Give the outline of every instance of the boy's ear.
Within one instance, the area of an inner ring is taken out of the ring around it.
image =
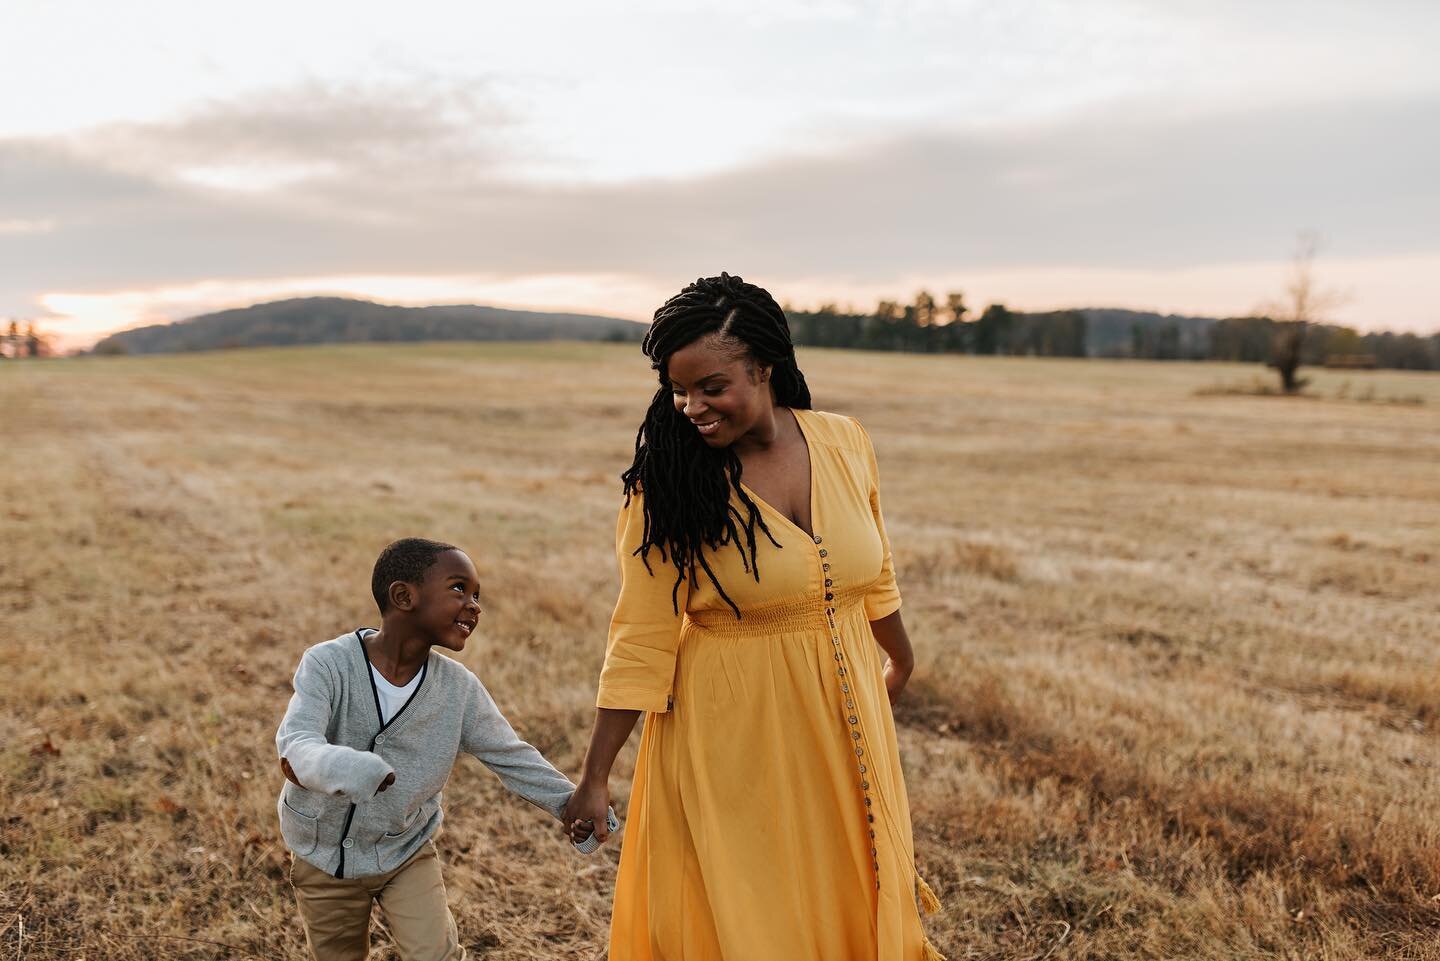
[[[401,581],[396,581],[391,583],[388,590],[388,597],[392,608],[408,612],[414,609],[416,602],[416,594],[414,585]]]

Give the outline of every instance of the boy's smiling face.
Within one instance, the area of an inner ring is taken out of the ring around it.
[[[426,571],[423,581],[419,584],[411,614],[421,629],[431,636],[434,644],[458,652],[463,650],[467,640],[476,627],[480,613],[478,575],[469,557],[462,551],[452,550],[441,553]]]

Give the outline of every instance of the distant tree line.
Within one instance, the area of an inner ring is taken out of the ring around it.
[[[34,358],[48,356],[54,353],[50,337],[39,330],[34,322],[29,322],[22,332],[18,321],[10,320],[0,335],[0,359]]]
[[[1429,335],[1386,332],[1361,333],[1354,328],[1336,325],[1311,323],[1307,327],[1301,351],[1302,363],[1308,366],[1367,366],[1412,370],[1440,370],[1440,333]],[[1264,316],[1219,319],[1209,326],[1206,337],[1200,343],[1183,346],[1178,325],[1168,323],[1134,328],[1132,349],[1128,356],[1153,359],[1209,360],[1243,362],[1266,362],[1270,360],[1275,336],[1281,323]]]
[[[949,293],[942,305],[927,291],[921,291],[910,305],[884,299],[871,314],[843,311],[831,303],[809,312],[785,307],[793,339],[798,345],[910,352],[1082,357],[1088,355],[1086,318],[1082,312],[1071,310],[1042,313],[1020,313],[995,303],[973,318],[961,292]]]
[[[871,313],[859,313],[829,303],[808,311],[785,306],[793,338],[797,345],[891,351],[990,355],[1134,358],[1156,360],[1224,361],[1264,363],[1271,361],[1276,335],[1285,322],[1262,316],[1222,318],[1183,317],[1114,309],[1076,309],[1036,313],[1011,310],[995,303],[973,316],[961,292],[951,292],[941,301],[923,290],[908,304],[882,299]],[[1409,333],[1361,333],[1351,327],[1316,323],[1308,324],[1302,348],[1302,362],[1309,366],[1334,365],[1440,371],[1440,332],[1428,336]]]

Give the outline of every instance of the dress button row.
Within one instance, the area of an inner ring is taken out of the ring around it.
[[[831,641],[835,648],[834,658],[837,663],[837,675],[841,680],[841,691],[845,695],[844,702],[847,710],[854,712],[855,705],[846,676],[846,671],[840,638],[834,617],[835,611],[833,606],[834,594],[830,589],[834,587],[833,578],[824,577],[826,607],[824,611],[831,630]],[[867,768],[863,761],[862,733],[858,729],[859,719],[857,713],[849,713],[847,719],[852,728],[851,732],[866,812],[867,823],[874,825],[873,802],[869,795],[870,785],[866,776]],[[871,854],[873,859],[872,864],[876,877],[876,891],[881,889],[878,849],[875,845],[875,833],[872,827],[869,832],[872,843]],[[828,550],[822,547],[817,552],[822,559],[828,557]],[[822,569],[827,575],[831,568],[829,562],[823,562]],[[822,544],[822,537],[817,534],[812,536],[816,545]]]

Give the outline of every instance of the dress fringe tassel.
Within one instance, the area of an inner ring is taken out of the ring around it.
[[[934,914],[940,909],[941,905],[937,895],[924,879],[917,872],[915,876],[917,892],[921,908],[924,914]]]

